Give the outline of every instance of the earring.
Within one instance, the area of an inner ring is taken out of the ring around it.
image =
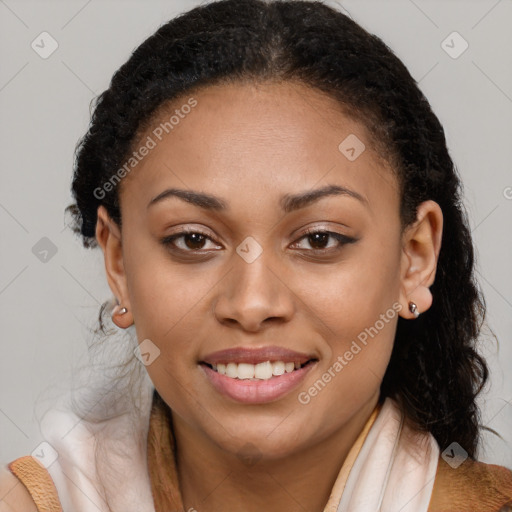
[[[411,301],[410,303],[409,301],[409,311],[414,314],[415,318],[418,318],[420,314],[415,303]]]
[[[122,308],[118,310],[119,306],[119,304],[117,304],[114,308],[114,309],[111,315],[113,319],[115,315],[122,315],[126,313],[128,311],[126,307],[122,307]]]

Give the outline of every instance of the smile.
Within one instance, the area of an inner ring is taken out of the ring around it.
[[[276,401],[288,394],[302,383],[306,376],[318,363],[318,359],[311,359],[303,364],[279,361],[268,361],[256,364],[240,363],[217,364],[216,369],[211,365],[203,362],[198,365],[204,373],[210,385],[221,395],[238,403],[249,404],[262,404]],[[278,375],[273,375],[275,370]],[[220,372],[224,370],[224,375]]]
[[[267,380],[298,370],[315,360],[311,359],[302,364],[300,362],[268,361],[262,362],[258,364],[242,363],[237,363],[231,362],[227,364],[222,363],[209,365],[206,363],[210,368],[220,374],[232,379],[247,380]]]

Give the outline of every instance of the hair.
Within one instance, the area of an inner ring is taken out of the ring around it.
[[[130,156],[141,134],[162,110],[178,99],[206,87],[224,84],[287,82],[305,85],[336,100],[342,109],[364,124],[380,153],[389,163],[399,185],[401,232],[415,221],[418,206],[427,199],[437,202],[443,211],[443,233],[435,280],[430,289],[433,296],[433,305],[412,322],[399,317],[391,358],[381,385],[381,397],[393,397],[416,430],[432,432],[442,450],[456,440],[474,459],[480,438],[480,412],[475,399],[488,380],[488,367],[476,347],[486,311],[485,300],[475,278],[475,255],[466,211],[462,202],[462,183],[448,151],[443,128],[425,97],[403,63],[380,38],[369,33],[348,16],[318,1],[287,0],[275,1],[251,0],[221,0],[201,5],[167,22],[141,44],[115,73],[107,90],[97,97],[88,131],[76,147],[72,193],[76,202],[66,208],[73,216],[73,228],[85,247],[96,247],[95,232],[98,206],[103,205],[112,219],[121,226],[118,185],[99,199],[94,191],[108,181]],[[102,314],[107,310],[105,302],[100,309],[99,324],[103,332]]]

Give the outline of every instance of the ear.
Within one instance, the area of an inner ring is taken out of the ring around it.
[[[107,281],[112,292],[117,299],[121,307],[126,307],[128,311],[122,315],[118,315],[119,306],[115,307],[112,318],[114,322],[121,328],[128,328],[133,322],[133,318],[127,290],[126,276],[124,270],[121,233],[119,227],[116,222],[112,220],[104,206],[100,205],[97,211],[96,238],[103,251]]]
[[[401,283],[400,296],[399,300],[402,306],[401,315],[405,318],[415,318],[413,313],[409,309],[409,302],[414,302],[417,306],[419,313],[423,313],[430,308],[433,299],[429,287],[434,283],[437,267],[438,258],[441,247],[443,224],[443,215],[440,206],[431,199],[420,204],[417,210],[417,218],[414,224],[407,229],[402,238]]]

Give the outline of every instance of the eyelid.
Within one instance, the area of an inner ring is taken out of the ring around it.
[[[172,237],[177,237],[181,235],[194,233],[195,234],[199,234],[209,238],[214,242],[218,237],[211,232],[207,229],[202,227],[197,227],[188,225],[183,227],[178,227],[176,231],[164,237],[165,240]]]

